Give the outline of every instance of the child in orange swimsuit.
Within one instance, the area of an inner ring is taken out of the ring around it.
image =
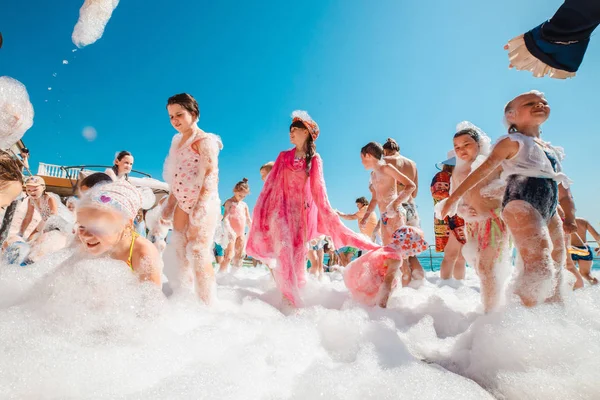
[[[141,196],[137,189],[126,181],[122,180],[92,188],[83,197],[77,209],[77,234],[82,249],[93,256],[106,255],[114,259],[123,261],[138,276],[141,281],[150,281],[160,287],[161,279],[162,261],[156,248],[150,241],[138,235],[133,228],[133,221],[141,205]]]
[[[247,205],[243,200],[250,192],[247,178],[244,178],[236,184],[233,190],[234,195],[224,203],[225,212],[223,218],[226,226],[230,227],[228,244],[225,250],[223,259],[220,265],[220,271],[226,271],[232,259],[234,267],[241,267],[243,262],[246,241],[245,232],[246,227],[251,225],[251,220],[249,210]]]

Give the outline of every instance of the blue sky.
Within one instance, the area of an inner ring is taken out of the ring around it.
[[[502,48],[506,41],[549,18],[562,2],[558,0],[506,0],[501,2],[425,0],[412,2],[396,0],[310,0],[294,2],[272,0],[256,2],[180,0],[170,3],[148,0],[121,0],[100,41],[72,53],[71,35],[82,1],[67,0],[58,2],[8,0],[0,14],[0,30],[5,38],[0,54],[0,72],[26,84],[36,113],[33,126],[23,138],[32,152],[32,167],[40,161],[65,165],[110,164],[116,151],[126,149],[135,154],[135,168],[159,178],[173,133],[164,105],[171,94],[187,91],[198,99],[201,111],[200,127],[220,135],[225,145],[220,157],[220,193],[223,200],[230,196],[233,185],[243,177],[249,178],[252,192],[247,201],[252,208],[261,188],[259,166],[290,146],[288,139],[289,116],[294,109],[306,109],[322,127],[316,150],[322,155],[331,205],[343,211],[355,211],[354,198],[367,195],[368,173],[361,167],[359,150],[366,142],[394,137],[400,145],[402,153],[418,162],[421,186],[417,202],[428,240],[432,239],[432,202],[428,187],[437,162],[446,157],[457,122],[471,120],[494,138],[503,134],[502,107],[517,94],[534,88],[545,92],[553,110],[543,138],[566,148],[565,170],[574,181],[573,190],[580,215],[598,223],[596,206],[600,193],[595,172],[600,144],[597,91],[600,86],[600,40],[593,38],[578,77],[568,81],[533,78],[527,73],[508,70],[506,53]],[[81,137],[84,126],[93,126],[99,134],[93,143]]]

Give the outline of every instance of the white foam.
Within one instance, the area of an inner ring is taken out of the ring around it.
[[[97,137],[97,133],[96,129],[90,126],[87,126],[86,128],[85,126],[82,132],[82,136],[87,140],[91,142],[95,140]]]
[[[105,27],[118,4],[120,0],[85,0],[80,10],[79,19],[72,33],[72,40],[75,45],[80,48],[92,44],[102,37]],[[65,59],[62,64],[66,64]]]
[[[24,134],[33,124],[34,111],[25,86],[20,82],[7,76],[0,76],[0,149],[5,149],[10,147],[23,137]]]
[[[449,287],[431,273],[421,285],[397,290],[386,309],[362,307],[350,299],[339,273],[330,273],[322,283],[309,279],[306,289],[307,308],[285,316],[276,308],[281,298],[265,268],[245,268],[219,276],[218,303],[212,307],[203,306],[193,295],[164,299],[151,284],[140,284],[123,263],[107,260],[81,261],[74,258],[55,268],[50,267],[73,255],[64,250],[51,262],[45,260],[31,267],[0,268],[0,388],[0,398],[77,398],[180,399],[197,398],[240,399],[402,399],[489,399],[494,398],[472,380],[419,360],[423,356],[477,381],[498,398],[519,399],[598,398],[600,384],[594,376],[600,367],[600,324],[598,320],[600,288],[588,288],[568,297],[564,307],[544,306],[529,310],[513,305],[501,314],[481,316],[476,275],[470,269],[464,282]],[[19,297],[17,302],[5,299]]]

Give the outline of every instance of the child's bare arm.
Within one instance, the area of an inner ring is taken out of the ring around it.
[[[398,195],[397,199],[393,203],[394,208],[396,208],[411,198],[411,195],[416,188],[415,183],[393,166],[388,164],[387,164],[382,167],[382,172],[390,176],[395,179],[395,181],[404,185],[404,190],[400,193]]]
[[[336,211],[339,217],[346,220],[356,220],[359,218],[357,214],[359,213],[350,214],[346,214],[339,212],[341,211]]]
[[[518,151],[519,147],[518,143],[508,138],[506,138],[496,144],[487,159],[460,184],[457,188],[453,190],[442,210],[442,215],[447,215],[453,204],[457,202],[467,191],[471,189],[488,176],[500,166],[501,162],[514,156]]]
[[[563,228],[566,233],[572,233],[577,231],[577,226],[575,218],[575,206],[573,198],[571,194],[570,189],[564,188],[563,184],[559,184],[558,187],[559,204],[563,210],[565,216],[564,217]]]
[[[162,207],[161,219],[168,221],[170,221],[172,218],[175,208],[177,204],[177,201],[174,195],[172,193],[168,195],[167,199]]]
[[[132,261],[133,265],[136,266],[135,271],[138,276],[140,281],[148,281],[160,287],[161,287],[161,260],[160,255],[155,246],[151,244],[147,245],[144,243],[140,250],[134,254]]]
[[[252,221],[250,214],[249,209],[249,208],[247,204],[245,204],[246,221],[249,228],[250,225],[251,227]]]
[[[415,180],[414,178],[415,189],[412,194],[412,197],[415,198],[417,197],[419,184],[418,183],[418,171],[416,168],[416,164],[415,167]]]
[[[588,223],[590,222],[586,220],[584,220],[586,225],[585,226],[586,229],[592,236],[597,243],[600,244],[600,235],[595,229],[592,224]]]
[[[48,204],[50,209],[51,215],[57,215],[58,213],[58,204],[55,198],[51,196],[50,196],[48,200]]]
[[[28,200],[28,205],[27,209],[26,214],[22,222],[18,235],[22,237],[27,229],[33,218],[34,210],[33,203],[32,205],[31,200]]]
[[[377,201],[376,192],[371,185],[370,187],[369,185],[369,189],[371,192],[371,199],[366,211],[362,219],[359,223],[362,225],[366,224],[370,215],[374,212],[375,208],[377,205]]]

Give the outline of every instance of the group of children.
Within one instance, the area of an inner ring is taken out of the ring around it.
[[[197,124],[200,115],[197,102],[191,95],[182,93],[168,99],[167,110],[172,125],[176,130],[164,168],[164,178],[170,186],[170,194],[155,208],[152,224],[148,218],[149,240],[139,236],[133,226],[141,206],[140,192],[126,181],[133,164],[133,157],[128,151],[117,154],[114,168],[107,172],[107,182],[81,181],[82,195],[76,206],[76,239],[73,245],[92,255],[106,254],[122,261],[143,280],[160,284],[166,233],[173,230],[168,245],[176,256],[175,274],[168,277],[172,290],[194,291],[203,302],[210,303],[215,297],[214,249],[216,245],[224,250],[218,264],[220,270],[241,266],[245,254],[269,267],[284,302],[294,307],[301,307],[308,260],[315,275],[322,275],[324,247],[342,254],[361,252],[360,258],[345,260],[344,280],[353,298],[366,304],[386,307],[391,293],[398,281],[404,286],[425,276],[416,255],[427,249],[414,202],[418,185],[418,175],[415,163],[399,154],[399,145],[390,138],[383,146],[375,142],[368,143],[360,151],[361,163],[372,174],[368,185],[372,199],[357,198],[358,211],[353,214],[344,214],[332,208],[328,199],[323,173],[323,162],[315,147],[321,129],[306,111],[294,111],[289,129],[289,139],[293,147],[280,153],[276,160],[261,166],[260,171],[264,183],[252,214],[243,199],[251,192],[246,178],[236,184],[232,196],[222,206],[218,193],[218,156],[223,144],[216,135],[202,131]],[[525,305],[531,306],[546,300],[558,300],[560,279],[568,244],[563,232],[572,233],[577,230],[573,200],[568,189],[570,182],[561,168],[562,151],[540,139],[540,128],[551,112],[542,93],[533,91],[519,96],[509,102],[504,111],[509,132],[492,147],[490,138],[470,122],[460,124],[453,138],[456,166],[451,174],[441,175],[433,189],[438,219],[457,233],[435,244],[437,248],[445,248],[448,258],[442,266],[441,278],[464,277],[464,259],[476,269],[481,282],[481,296],[485,311],[493,310],[499,304],[504,283],[511,272],[510,251],[512,244],[518,249],[518,275],[514,291]],[[40,190],[39,177],[32,177],[25,184],[30,203],[22,226],[26,226],[35,207],[45,224],[58,209],[57,200]],[[5,178],[3,196],[12,197],[18,185]],[[359,234],[346,227],[340,219],[359,220]],[[381,214],[378,220],[374,213],[376,206]],[[593,282],[588,270],[584,277]],[[450,187],[449,196],[440,195]]]

